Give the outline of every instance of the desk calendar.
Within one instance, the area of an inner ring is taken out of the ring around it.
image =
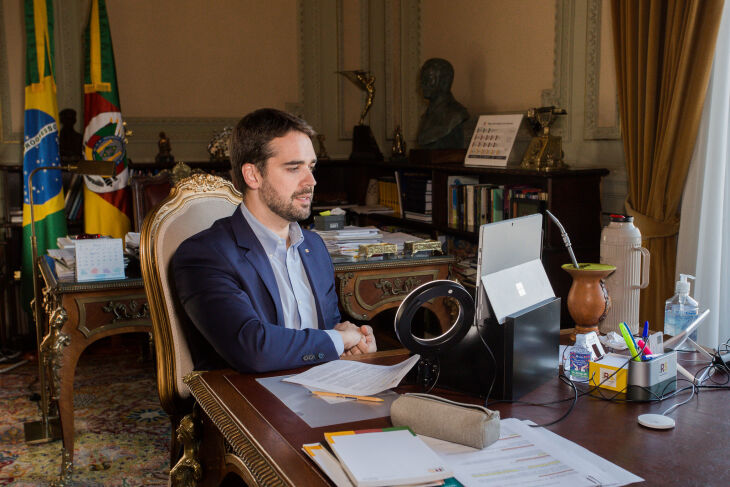
[[[516,114],[492,115],[480,115],[464,161],[465,166],[505,166],[509,164],[520,162],[530,138],[528,128],[526,127],[524,113]]]
[[[78,282],[119,279],[125,279],[123,255],[122,252],[122,239],[100,239],[76,240],[75,244],[76,260],[76,278]]]

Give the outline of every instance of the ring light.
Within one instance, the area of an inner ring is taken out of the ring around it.
[[[415,353],[422,353],[435,354],[451,348],[462,340],[467,333],[473,323],[474,317],[474,303],[471,296],[462,285],[454,281],[446,280],[436,280],[425,283],[413,290],[401,303],[396,313],[394,323],[396,335],[403,346]],[[416,337],[411,331],[412,321],[415,314],[422,305],[431,300],[440,297],[454,298],[459,304],[459,314],[455,322],[447,332],[437,337],[427,339]]]

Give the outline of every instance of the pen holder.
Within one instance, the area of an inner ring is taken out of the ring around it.
[[[677,360],[677,351],[663,354],[648,361],[640,361],[628,360],[628,355],[613,353],[608,353],[596,361],[590,361],[589,368],[590,385],[614,391],[625,396],[627,400],[638,401],[649,401],[670,393],[676,390]]]
[[[635,401],[651,401],[676,390],[677,364],[677,351],[672,351],[661,355],[648,361],[629,361],[628,374],[628,378],[627,399]]]

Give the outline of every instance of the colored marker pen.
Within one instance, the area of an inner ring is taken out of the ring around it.
[[[621,333],[628,347],[630,353],[633,361],[641,361],[641,357],[639,356],[635,341],[628,328],[625,322],[620,322],[619,326]]]
[[[646,321],[644,323],[642,335],[643,340],[646,342],[649,335],[649,323],[650,322]]]
[[[638,349],[641,350],[643,355],[652,355],[652,351],[651,350],[642,338],[637,341]]]

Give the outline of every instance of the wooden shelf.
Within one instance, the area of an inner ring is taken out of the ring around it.
[[[393,176],[395,171],[421,172],[429,175],[432,182],[432,223],[401,218],[388,214],[360,215],[360,222],[379,225],[393,225],[418,232],[429,233],[433,237],[440,235],[448,235],[477,244],[479,233],[448,227],[448,177],[452,175],[478,176],[479,182],[499,185],[526,185],[539,188],[547,194],[546,208],[559,218],[570,237],[576,254],[581,261],[598,261],[601,225],[600,181],[610,171],[602,168],[579,168],[554,171],[540,171],[523,169],[519,167],[467,167],[463,165],[464,151],[451,151],[431,155],[412,151],[410,160],[386,161],[367,161],[331,159],[318,161],[315,177],[318,182],[314,195],[328,196],[332,199],[344,199],[360,205],[364,204],[368,181],[372,178]],[[563,325],[568,327],[570,318],[564,306],[571,282],[569,275],[560,268],[562,264],[570,261],[558,228],[545,218],[543,262],[556,294],[563,299]]]

